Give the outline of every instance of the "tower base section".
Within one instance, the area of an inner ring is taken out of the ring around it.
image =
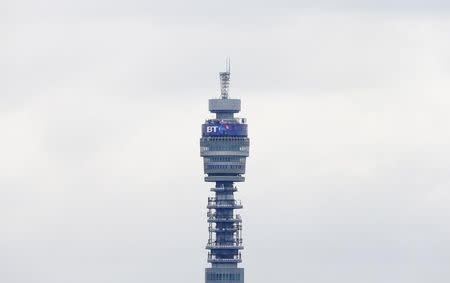
[[[215,267],[211,268],[206,268],[205,271],[205,282],[208,283],[244,283],[244,268],[230,267],[232,268],[222,267]]]

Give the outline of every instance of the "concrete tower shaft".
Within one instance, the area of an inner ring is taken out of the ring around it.
[[[205,178],[205,182],[214,182],[215,186],[211,190],[215,195],[208,198],[208,212],[207,216],[209,237],[206,247],[209,251],[207,260],[212,264],[211,268],[207,268],[205,274],[206,283],[212,283],[217,281],[239,283],[244,282],[244,269],[237,266],[242,260],[240,251],[243,249],[241,233],[242,229],[242,221],[240,215],[235,213],[235,210],[243,208],[241,202],[234,197],[237,190],[235,182],[243,182],[246,166],[246,159],[249,155],[249,139],[247,133],[247,125],[245,119],[233,117],[240,111],[241,103],[240,99],[229,99],[228,90],[230,75],[228,67],[226,72],[220,74],[221,81],[226,79],[226,89],[221,82],[221,95],[219,99],[209,99],[209,111],[215,114],[215,118],[207,119],[202,126],[202,136],[200,140],[200,154],[203,158]]]

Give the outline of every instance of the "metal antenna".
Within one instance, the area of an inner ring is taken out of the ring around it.
[[[230,75],[231,77],[230,68],[231,70],[230,62],[230,58],[227,58],[226,61],[226,72],[220,72],[219,74],[220,78],[221,94],[221,98],[224,99],[228,99],[229,95]]]

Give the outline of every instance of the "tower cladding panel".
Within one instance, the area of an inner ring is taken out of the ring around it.
[[[247,133],[247,125],[245,119],[233,117],[240,111],[241,103],[239,99],[229,99],[228,92],[230,73],[228,68],[227,72],[220,73],[222,90],[220,99],[209,99],[209,111],[215,114],[216,118],[208,119],[202,126],[202,136],[200,140],[200,151],[204,164],[205,181],[216,184],[211,189],[214,195],[208,198],[208,209],[207,218],[209,233],[209,237],[206,248],[208,252],[208,261],[212,266],[205,269],[205,283],[212,283],[240,283],[244,282],[244,269],[237,266],[242,261],[241,252],[243,248],[241,235],[242,227],[241,216],[234,211],[242,208],[242,203],[234,198],[237,188],[234,183],[244,181],[243,173],[245,173],[246,159],[249,155],[249,139]]]

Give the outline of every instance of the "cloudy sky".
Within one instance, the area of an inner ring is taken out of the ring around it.
[[[244,1],[112,1],[8,0],[0,2],[0,267],[0,283],[95,283],[202,282],[206,258],[206,201],[209,185],[204,183],[199,148],[200,124],[208,116],[206,99],[219,96],[218,72],[224,69],[226,56],[232,57],[231,96],[243,99],[242,117],[248,117],[251,148],[246,183],[240,184],[239,198],[243,200],[246,282],[371,283],[450,283],[450,1],[420,1]]]

